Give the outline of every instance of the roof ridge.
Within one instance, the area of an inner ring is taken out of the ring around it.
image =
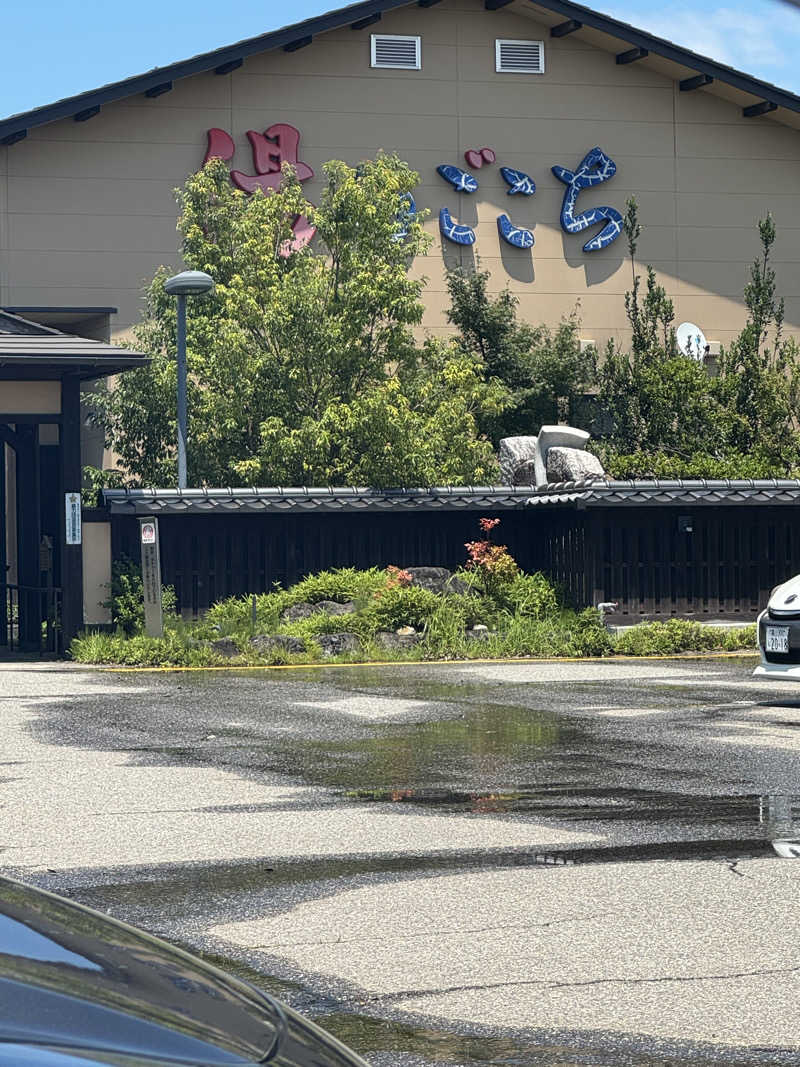
[[[249,56],[281,48],[293,51],[292,44],[308,43],[313,36],[349,24],[353,25],[389,10],[412,5],[415,0],[363,0],[358,3],[197,55],[31,109],[8,117],[0,122],[0,145],[11,145],[26,137],[29,128],[65,118],[78,116],[90,118],[105,104],[158,89],[165,92],[172,88],[173,80],[213,70],[221,74],[231,71]],[[602,13],[567,0],[530,0],[531,5],[575,19],[583,24],[740,89],[756,98],[800,113],[800,96],[659,37]]]

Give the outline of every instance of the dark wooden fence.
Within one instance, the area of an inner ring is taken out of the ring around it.
[[[686,508],[670,505],[644,507],[600,507],[581,510],[561,506],[485,512],[502,520],[494,539],[507,545],[524,570],[542,570],[559,583],[577,606],[611,600],[619,601],[618,621],[685,616],[712,618],[753,618],[774,586],[800,570],[800,525],[793,508],[758,505]],[[276,582],[286,586],[308,574],[335,566],[438,565],[454,568],[466,561],[465,541],[478,539],[480,512],[419,510],[382,512],[322,511],[255,514],[161,515],[160,522],[163,581],[174,586],[182,614],[195,617],[220,598],[270,590]],[[126,555],[138,561],[138,522],[132,517],[114,515],[112,545],[114,559]]]
[[[691,616],[712,618],[753,617],[764,606],[772,588],[800,570],[800,524],[793,508],[750,505],[734,507],[701,507],[692,511],[676,507],[596,509],[590,513],[586,536],[586,563],[593,591],[591,600],[617,600],[621,617],[648,617]]]
[[[182,614],[196,616],[222,597],[270,590],[277,581],[285,587],[314,572],[335,567],[438,565],[453,569],[466,561],[465,542],[481,538],[478,520],[484,512],[422,511],[404,512],[321,512],[301,513],[159,516],[163,582],[174,586]],[[530,534],[537,518],[521,511],[485,512],[502,520],[495,539],[507,544],[520,565],[528,569],[534,564]],[[114,560],[126,556],[139,561],[138,520],[114,515],[112,522],[112,551]]]

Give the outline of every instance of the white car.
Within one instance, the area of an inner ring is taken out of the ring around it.
[[[772,589],[767,607],[757,618],[757,636],[761,661],[754,671],[754,676],[800,681],[800,574]]]

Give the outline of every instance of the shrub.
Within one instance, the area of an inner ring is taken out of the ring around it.
[[[655,622],[639,624],[618,635],[614,643],[615,651],[621,654],[634,656],[655,655],[667,655],[693,651],[733,650],[755,648],[756,641],[754,625],[733,630],[720,627],[708,626],[693,620],[671,619],[666,622]]]
[[[126,555],[113,564],[110,588],[110,599],[107,603],[111,610],[112,621],[127,637],[141,632],[144,627],[143,585],[140,567]],[[166,622],[176,621],[177,598],[173,586],[162,586],[162,611]]]
[[[468,554],[466,569],[473,572],[477,579],[477,587],[498,607],[504,607],[507,599],[508,586],[520,573],[518,566],[505,545],[494,544],[491,540],[491,530],[500,523],[500,519],[481,518],[478,523],[485,536],[482,540],[464,543]]]
[[[293,604],[304,602],[315,603],[324,600],[340,602],[354,601],[361,607],[366,606],[375,593],[385,588],[390,577],[386,571],[376,568],[360,571],[353,568],[340,568],[309,575],[287,590],[276,587],[272,592],[256,595],[256,630],[261,633],[274,632],[284,611]],[[243,630],[252,630],[252,596],[229,598],[211,606],[204,619],[208,636],[227,635]]]
[[[571,654],[579,656],[600,656],[610,654],[613,650],[613,644],[611,636],[603,624],[600,612],[595,608],[587,608],[577,614],[572,628],[569,645]]]
[[[409,625],[421,630],[437,610],[442,599],[436,593],[418,586],[391,585],[378,590],[367,610],[376,630],[394,630],[404,625]]]
[[[559,613],[559,603],[555,589],[548,579],[541,573],[527,574],[519,571],[508,585],[505,594],[510,610],[516,614],[537,619],[553,617]]]
[[[138,667],[171,665],[178,666],[209,666],[225,662],[207,646],[187,642],[183,636],[173,631],[167,631],[163,637],[158,638],[140,634],[128,637],[121,632],[114,634],[92,632],[79,634],[72,642],[69,653],[74,660],[87,663],[103,663]]]

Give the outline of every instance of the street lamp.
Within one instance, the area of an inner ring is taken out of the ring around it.
[[[187,488],[187,395],[186,346],[186,297],[190,295],[201,295],[212,290],[215,282],[208,274],[200,271],[185,271],[168,279],[165,283],[165,292],[178,297],[177,310],[177,363],[178,489]]]

